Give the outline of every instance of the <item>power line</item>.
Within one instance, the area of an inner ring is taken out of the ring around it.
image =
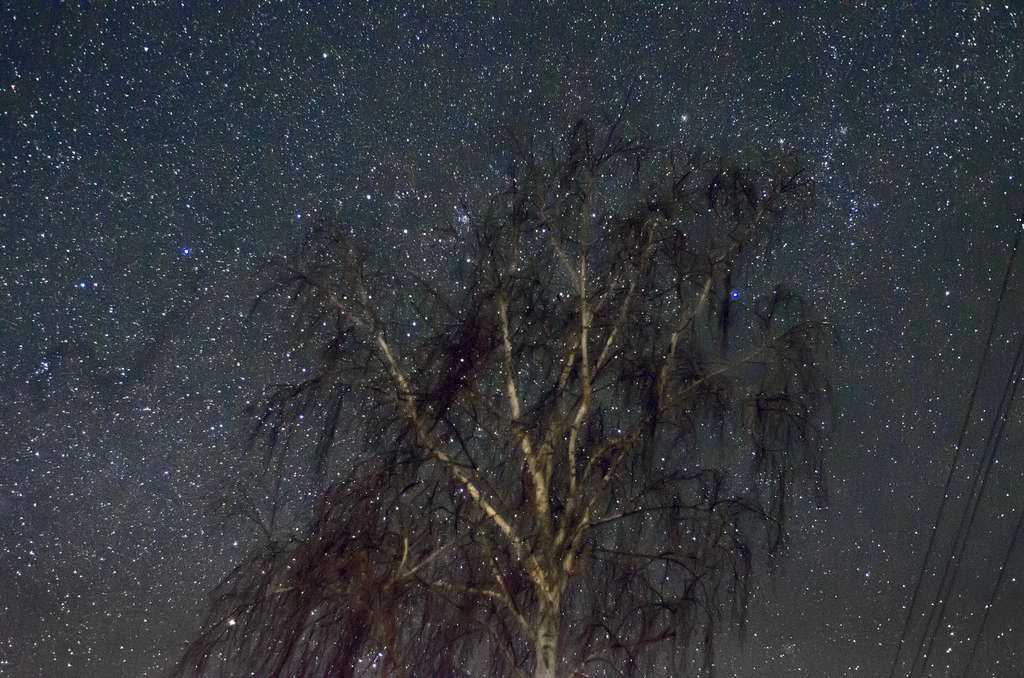
[[[946,480],[936,519],[931,531],[925,554],[917,576],[914,589],[909,603],[895,654],[893,658],[888,678],[894,678],[903,646],[906,640],[916,604],[922,586],[928,563],[934,550],[936,536],[945,511],[953,478],[958,467],[963,443],[974,406],[978,389],[991,348],[998,320],[1021,239],[1021,232],[1018,230],[1004,274],[997,302],[988,331],[985,346],[979,364],[958,437],[954,447],[954,454]]]
[[[974,639],[970,653],[962,677],[969,678],[969,673],[981,639],[984,633],[991,610],[1004,581],[1006,569],[1017,542],[1024,528],[1024,506],[1020,508],[1018,520],[1012,538],[1000,567],[998,576],[986,606],[979,629]]]
[[[951,551],[945,562],[939,584],[925,624],[925,631],[908,675],[913,676],[920,659],[922,677],[928,669],[928,663],[935,641],[945,617],[946,608],[954,589],[960,566],[994,462],[996,451],[1001,440],[1008,410],[1016,392],[1024,355],[1024,332],[1021,337],[988,434],[986,438],[978,468],[973,477],[967,501],[954,537]],[[1011,265],[1021,237],[1021,230],[1017,231],[1010,261]],[[1007,284],[1011,273],[1009,265],[1003,283]]]
[[[954,589],[960,566],[994,462],[996,451],[1001,441],[1009,411],[1016,394],[1024,367],[1024,333],[1022,331],[1012,368],[1003,392],[986,444],[986,452],[983,456],[979,488],[979,476],[975,476],[969,497],[969,511],[966,507],[954,541],[954,550],[947,559],[936,600],[937,605],[933,605],[929,619],[935,616],[935,623],[928,640],[927,648],[921,657],[921,676],[927,670],[928,662],[936,637],[944,619],[947,605]]]

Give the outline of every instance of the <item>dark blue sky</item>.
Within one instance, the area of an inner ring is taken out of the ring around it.
[[[244,321],[265,257],[295,244],[309,215],[338,209],[371,228],[382,251],[430,258],[433,247],[403,228],[416,219],[450,219],[461,206],[479,204],[496,175],[494,131],[502,123],[551,134],[577,115],[618,107],[632,84],[631,115],[656,133],[731,152],[787,144],[803,150],[821,177],[819,202],[802,234],[787,243],[774,273],[806,292],[841,329],[845,350],[837,371],[840,413],[831,456],[832,507],[796,512],[793,548],[773,582],[759,588],[747,645],[723,645],[722,676],[878,676],[887,672],[956,438],[1015,225],[1024,173],[1024,69],[1020,11],[980,2],[788,2],[594,3],[585,12],[573,3],[425,3],[245,3],[9,2],[0,9],[0,572],[0,674],[20,677],[153,676],[167,668],[199,621],[205,594],[251,542],[244,526],[209,513],[209,499],[253,469],[237,454],[238,413],[265,381],[297,368],[279,357],[280,336]],[[937,653],[940,666],[960,667],[1021,504],[1023,408],[1014,410]],[[997,602],[976,666],[979,676],[1011,676],[1024,651],[1024,631],[1013,619],[1024,599],[1020,582],[1010,582]],[[1020,330],[1024,272],[1010,283],[1010,305],[979,396],[989,422],[1010,362],[1012,333]],[[977,459],[984,429],[970,428],[966,459]],[[1024,552],[1016,553],[1010,572],[1024,568]]]

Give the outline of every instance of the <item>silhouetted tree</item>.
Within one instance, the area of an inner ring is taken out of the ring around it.
[[[274,451],[287,431],[312,430],[318,460],[362,433],[346,476],[324,495],[304,535],[269,546],[228,576],[216,591],[206,628],[178,667],[182,674],[238,676],[565,676],[680,675],[695,660],[712,671],[716,631],[744,624],[753,558],[783,545],[787,506],[800,486],[822,501],[821,430],[830,390],[819,366],[834,337],[784,286],[750,299],[731,288],[744,266],[771,255],[780,225],[793,222],[811,196],[811,186],[794,154],[778,153],[746,165],[655,146],[615,121],[597,126],[581,121],[546,151],[512,139],[506,188],[451,237],[452,260],[430,280],[373,255],[341,220],[322,220],[299,257],[281,263],[275,286],[288,312],[304,321],[296,334],[319,356],[308,380],[275,388],[262,407],[254,435]]]

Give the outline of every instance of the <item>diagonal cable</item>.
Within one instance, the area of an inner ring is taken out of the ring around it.
[[[979,629],[973,641],[970,653],[963,673],[961,678],[968,678],[980,641],[984,634],[991,610],[1004,582],[1006,570],[1012,554],[1024,528],[1024,506],[1020,508],[1018,520],[1012,538],[1000,567],[997,579],[985,608]]]
[[[1002,394],[997,412],[988,436],[980,476],[976,476],[969,497],[969,510],[965,508],[954,542],[954,550],[947,559],[940,585],[938,604],[932,608],[935,618],[935,625],[928,639],[927,647],[921,658],[921,676],[927,670],[928,662],[934,643],[945,617],[946,608],[953,591],[967,545],[996,457],[996,452],[1001,441],[1009,413],[1024,371],[1024,333],[1022,331],[1012,368]]]
[[[980,360],[962,424],[954,449],[954,454],[946,480],[936,519],[931,531],[925,554],[917,576],[914,589],[909,603],[895,654],[889,672],[889,678],[894,678],[902,650],[908,634],[917,600],[920,594],[928,564],[934,550],[938,528],[941,523],[947,505],[953,477],[958,467],[963,443],[975,404],[977,391],[987,362],[1011,273],[1019,247],[1021,234],[1018,230],[1003,277],[997,302],[987,334],[984,350]]]

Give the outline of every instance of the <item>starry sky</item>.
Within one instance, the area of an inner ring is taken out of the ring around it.
[[[830,454],[831,507],[823,511],[803,504],[792,517],[793,544],[774,577],[758,586],[747,642],[721,645],[720,675],[744,678],[886,676],[945,481],[1024,198],[1024,56],[1021,5],[998,2],[591,2],[390,3],[386,2],[23,2],[0,3],[0,585],[0,676],[157,676],[169,667],[201,620],[206,592],[254,542],[250,526],[212,508],[212,498],[250,478],[254,462],[239,454],[240,411],[264,383],[298,369],[280,327],[246,320],[266,258],[292,248],[312,215],[338,210],[364,225],[386,256],[430,258],[434,249],[410,223],[452,218],[487,195],[499,124],[553,135],[576,116],[626,105],[633,120],[662,135],[729,152],[790,145],[802,150],[820,179],[818,203],[801,232],[785,243],[774,274],[803,291],[840,330],[844,349],[835,369],[839,408]],[[934,676],[959,675],[1024,499],[1024,406],[1012,412],[935,652]],[[1024,629],[1013,611],[1024,604],[1024,545],[1013,555],[972,675],[1009,677],[1024,659]],[[1011,279],[962,456],[973,469],[1009,370],[1024,297],[1024,269]],[[950,502],[958,509],[970,479],[967,469],[955,475]],[[952,527],[940,530],[940,552]]]

